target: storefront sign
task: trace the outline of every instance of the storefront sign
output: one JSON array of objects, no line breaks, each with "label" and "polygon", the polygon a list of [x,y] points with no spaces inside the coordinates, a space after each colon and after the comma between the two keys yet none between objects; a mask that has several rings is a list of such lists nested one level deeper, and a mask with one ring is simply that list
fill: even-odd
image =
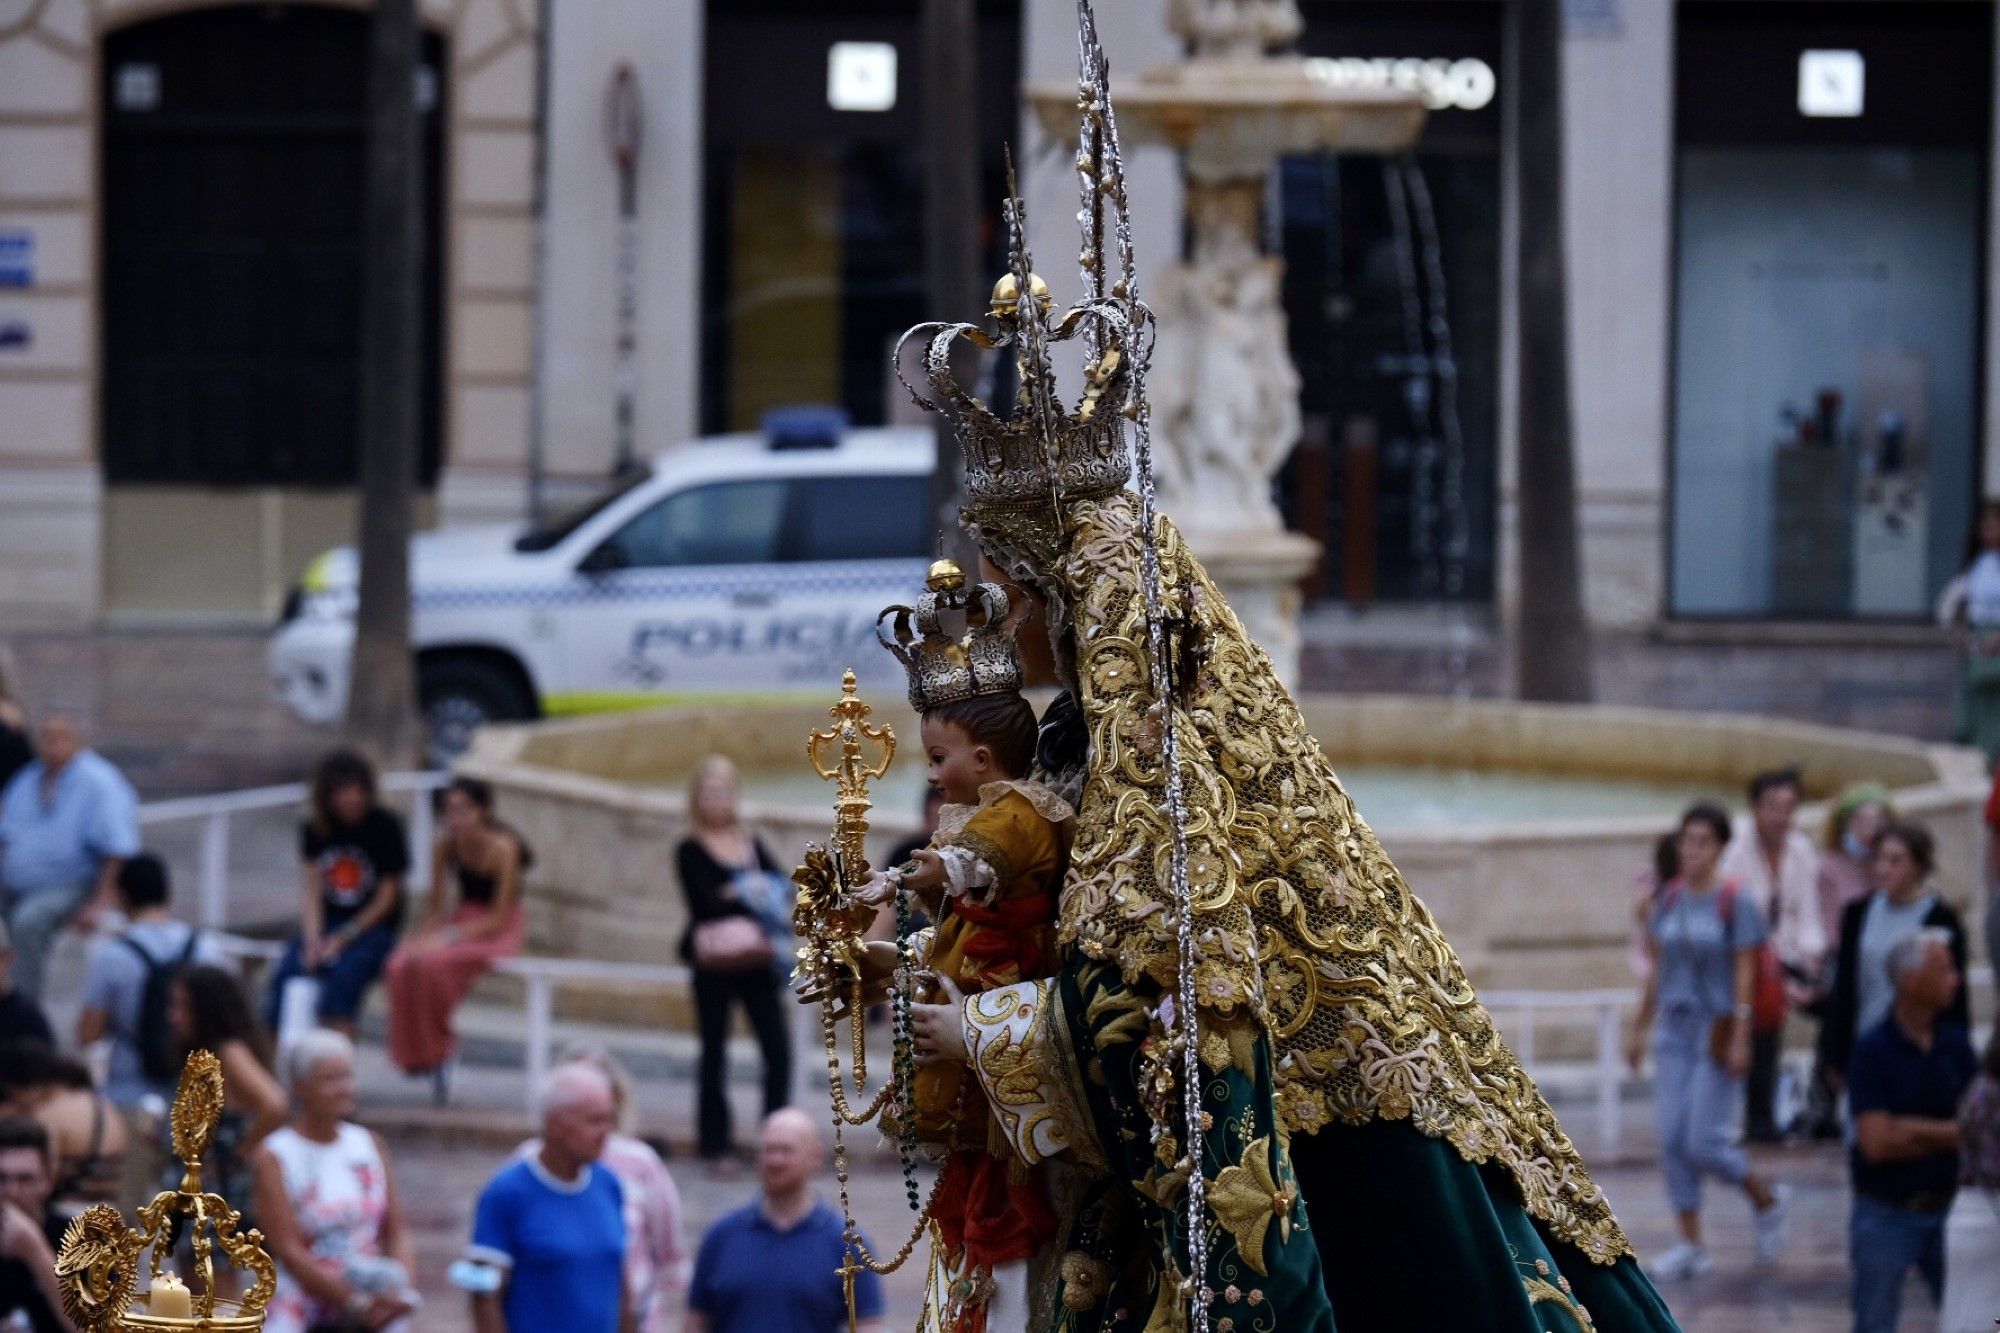
[{"label": "storefront sign", "polygon": [[1497,90],[1497,77],[1492,67],[1482,59],[1313,57],[1304,61],[1308,74],[1328,87],[1345,92],[1398,92],[1419,94],[1428,109],[1478,111],[1492,103]]},{"label": "storefront sign", "polygon": [[1861,52],[1853,50],[1806,50],[1799,55],[1798,104],[1801,114],[1811,117],[1857,117],[1863,114],[1865,98],[1865,62]]},{"label": "storefront sign", "polygon": [[882,42],[835,42],[829,49],[827,97],[829,106],[836,111],[883,112],[894,109],[897,98],[897,50],[893,44]]},{"label": "storefront sign", "polygon": [[18,288],[32,286],[35,280],[34,251],[34,233],[26,229],[0,230],[0,287]]}]

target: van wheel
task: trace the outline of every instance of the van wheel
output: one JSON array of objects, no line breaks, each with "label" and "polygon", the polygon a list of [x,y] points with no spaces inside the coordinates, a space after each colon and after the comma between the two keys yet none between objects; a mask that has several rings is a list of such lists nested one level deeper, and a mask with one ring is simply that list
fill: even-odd
[{"label": "van wheel", "polygon": [[445,657],[422,663],[419,668],[419,690],[428,758],[434,767],[445,768],[468,749],[475,730],[486,723],[529,719],[535,715],[534,703],[516,674],[495,663],[475,658]]}]

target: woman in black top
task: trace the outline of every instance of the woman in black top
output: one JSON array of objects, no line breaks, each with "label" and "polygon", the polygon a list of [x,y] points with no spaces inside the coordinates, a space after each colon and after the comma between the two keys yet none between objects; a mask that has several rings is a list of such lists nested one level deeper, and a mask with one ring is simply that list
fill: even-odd
[{"label": "woman in black top", "polygon": [[759,923],[757,913],[743,895],[752,875],[779,873],[769,851],[742,825],[738,812],[740,789],[734,765],[715,755],[699,764],[687,799],[693,832],[677,848],[677,864],[690,919],[679,950],[691,967],[701,1046],[699,1070],[699,1143],[702,1156],[713,1164],[725,1160],[732,1146],[730,1111],[724,1087],[727,1036],[731,1005],[741,1003],[762,1046],[765,1114],[788,1104],[791,1080],[789,1039],[784,1007],[789,1000],[768,955],[761,959],[740,955],[721,958],[706,944],[698,950],[697,937],[704,925],[745,918],[749,925],[731,928],[742,936]]},{"label": "woman in black top", "polygon": [[[1844,1086],[1852,1052],[1871,1020],[1862,1013],[1865,992],[1876,991],[1874,1022],[1880,1022],[1883,1000],[1893,994],[1893,983],[1886,973],[1886,955],[1895,940],[1920,928],[1938,928],[1947,931],[1954,963],[1963,977],[1967,964],[1967,938],[1960,915],[1929,887],[1935,868],[1935,839],[1923,825],[1908,821],[1890,824],[1877,835],[1872,848],[1870,872],[1876,887],[1869,895],[1849,903],[1843,913],[1835,957],[1834,978],[1819,1039],[1817,1057],[1834,1087]],[[1945,1018],[1969,1028],[1968,987],[1962,985]],[[1872,985],[1862,975],[1871,967],[1875,973]]]},{"label": "woman in black top", "polygon": [[[441,834],[433,850],[432,890],[422,925],[392,954],[387,967],[391,1058],[405,1073],[433,1075],[438,1102],[448,1101],[452,1057],[457,1049],[452,1014],[474,983],[500,959],[519,953],[525,937],[520,878],[534,858],[519,834],[494,817],[494,792],[487,782],[459,776],[440,795]],[[457,902],[451,904],[454,879]]]},{"label": "woman in black top", "polygon": [[374,769],[365,758],[351,751],[337,751],[323,759],[312,783],[309,815],[301,830],[302,892],[301,925],[274,974],[266,1004],[266,1024],[277,1031],[284,985],[295,976],[314,975],[319,980],[318,1022],[352,1037],[366,988],[378,978],[396,939],[403,912],[402,886],[411,862],[403,821],[379,803]]},{"label": "woman in black top", "polygon": [[0,649],[0,789],[4,789],[7,783],[35,757],[29,737],[26,715],[13,692],[12,664],[4,649]]}]

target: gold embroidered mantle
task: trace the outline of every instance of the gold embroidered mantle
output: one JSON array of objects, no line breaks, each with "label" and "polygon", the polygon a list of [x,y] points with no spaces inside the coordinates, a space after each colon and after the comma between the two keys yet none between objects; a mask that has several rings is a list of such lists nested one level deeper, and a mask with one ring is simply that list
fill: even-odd
[{"label": "gold embroidered mantle", "polygon": [[[1169,521],[1160,519],[1159,552],[1181,705],[1171,715],[1182,731],[1191,879],[1197,908],[1197,988],[1204,1009],[1220,1017],[1254,1015],[1274,1037],[1279,1111],[1286,1131],[1313,1131],[1333,1121],[1406,1120],[1475,1163],[1497,1162],[1517,1181],[1529,1213],[1600,1264],[1631,1253],[1629,1242],[1538,1089],[1502,1042],[1448,943],[1360,817],[1292,700]],[[1177,957],[1167,870],[1169,832],[1163,807],[1162,720],[1148,682],[1137,501],[1122,495],[1069,507],[1070,533],[1053,568],[1038,569],[1066,620],[1091,751],[1059,922],[1062,942],[1117,965],[1129,984],[1144,976],[1171,990]]]}]

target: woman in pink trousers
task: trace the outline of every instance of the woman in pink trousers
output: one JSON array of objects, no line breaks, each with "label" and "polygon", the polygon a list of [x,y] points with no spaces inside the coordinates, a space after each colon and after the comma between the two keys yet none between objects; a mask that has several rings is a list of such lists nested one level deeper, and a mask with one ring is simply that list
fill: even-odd
[{"label": "woman in pink trousers", "polygon": [[492,788],[483,781],[459,776],[444,789],[440,803],[442,831],[433,851],[432,887],[424,921],[391,955],[386,970],[392,1060],[407,1073],[431,1075],[440,1104],[448,1099],[451,1069],[457,1042],[451,1016],[475,981],[499,960],[520,952],[524,931],[520,894],[521,876],[533,858],[519,834],[494,818]]}]

